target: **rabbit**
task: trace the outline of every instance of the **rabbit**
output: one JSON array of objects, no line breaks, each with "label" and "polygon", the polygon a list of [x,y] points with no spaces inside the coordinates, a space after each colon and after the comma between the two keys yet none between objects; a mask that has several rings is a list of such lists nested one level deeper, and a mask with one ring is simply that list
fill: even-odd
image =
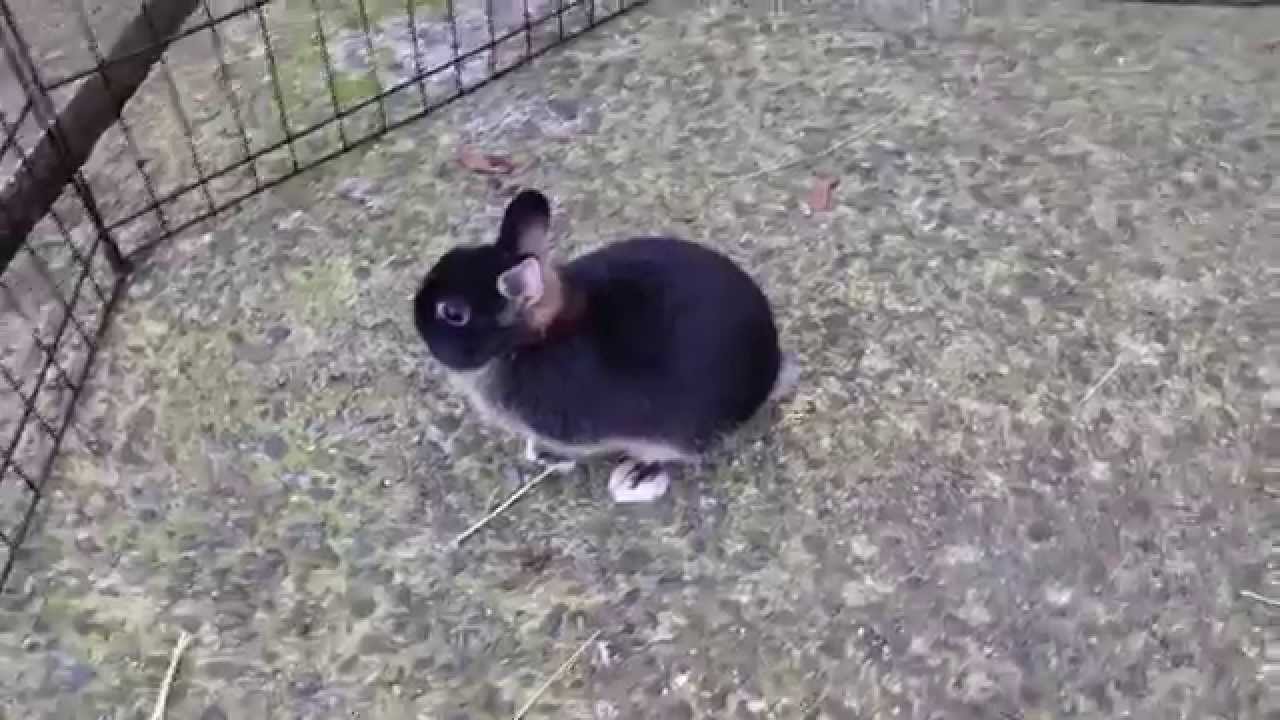
[{"label": "rabbit", "polygon": [[413,298],[415,327],[431,354],[485,422],[525,438],[527,456],[540,447],[572,460],[603,454],[622,454],[608,485],[614,502],[651,502],[663,496],[670,485],[670,466],[697,462],[721,438],[752,418],[767,402],[793,387],[799,370],[793,355],[782,353],[770,301],[752,278],[728,258],[706,246],[671,237],[641,236],[618,241],[559,266],[549,260],[550,200],[537,189],[524,189],[510,200],[493,244],[451,248],[428,270]]}]

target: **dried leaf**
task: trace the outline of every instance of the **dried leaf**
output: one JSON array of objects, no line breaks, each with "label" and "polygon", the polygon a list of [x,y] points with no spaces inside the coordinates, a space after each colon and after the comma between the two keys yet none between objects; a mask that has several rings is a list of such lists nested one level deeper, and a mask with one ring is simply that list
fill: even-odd
[{"label": "dried leaf", "polygon": [[1274,53],[1280,50],[1280,40],[1273,40],[1261,44],[1259,47],[1260,51],[1268,53]]},{"label": "dried leaf", "polygon": [[806,203],[810,209],[815,212],[832,210],[834,190],[839,184],[839,178],[819,176],[814,178]]},{"label": "dried leaf", "polygon": [[533,574],[539,574],[549,565],[554,558],[554,551],[548,548],[538,549],[526,548],[520,554],[520,564],[523,571]]},{"label": "dried leaf", "polygon": [[462,166],[476,173],[491,175],[500,175],[511,174],[517,168],[510,158],[504,156],[484,153],[473,145],[464,145],[461,149],[459,155],[459,161]]}]

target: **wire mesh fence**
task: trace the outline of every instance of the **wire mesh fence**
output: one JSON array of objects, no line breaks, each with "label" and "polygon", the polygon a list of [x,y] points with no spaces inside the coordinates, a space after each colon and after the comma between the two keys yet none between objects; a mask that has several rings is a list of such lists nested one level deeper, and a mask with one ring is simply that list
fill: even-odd
[{"label": "wire mesh fence", "polygon": [[[8,6],[0,6],[0,176],[6,180],[0,214],[0,270],[0,436],[0,586],[7,579],[18,549],[25,538],[57,453],[71,424],[76,403],[83,389],[97,344],[121,284],[125,263],[110,239],[85,177],[69,163],[70,150],[61,135],[49,131],[58,124],[56,110],[39,85],[38,74]],[[32,208],[32,190],[41,190],[43,209]],[[42,155],[50,160],[46,165],[33,164],[31,158]]]},{"label": "wire mesh fence", "polygon": [[0,587],[4,584],[65,434],[74,431],[73,414],[103,329],[129,268],[159,242],[285,180],[419,118],[644,1],[640,0],[0,0],[0,348]]},{"label": "wire mesh fence", "polygon": [[[102,38],[121,25],[119,5],[100,0],[27,0],[46,20],[52,42],[32,41],[32,54],[47,59],[43,87],[60,107],[86,82],[107,77],[107,94],[128,91],[113,86],[110,71],[138,58],[155,46],[169,47],[113,125],[103,135],[84,171],[110,229],[127,254],[213,215],[240,200],[399,126],[417,119],[562,42],[641,3],[633,0],[186,0],[135,2],[141,37],[107,47]],[[172,17],[187,5],[190,13],[175,24]],[[170,30],[159,38],[150,32]]]}]

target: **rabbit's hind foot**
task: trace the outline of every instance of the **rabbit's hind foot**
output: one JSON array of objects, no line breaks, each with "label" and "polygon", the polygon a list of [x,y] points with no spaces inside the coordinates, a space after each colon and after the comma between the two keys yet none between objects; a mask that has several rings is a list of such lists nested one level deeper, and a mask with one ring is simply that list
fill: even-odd
[{"label": "rabbit's hind foot", "polygon": [[610,493],[616,503],[625,504],[654,502],[665,495],[670,486],[670,474],[662,463],[643,463],[628,459],[618,464],[611,473],[609,484]]}]

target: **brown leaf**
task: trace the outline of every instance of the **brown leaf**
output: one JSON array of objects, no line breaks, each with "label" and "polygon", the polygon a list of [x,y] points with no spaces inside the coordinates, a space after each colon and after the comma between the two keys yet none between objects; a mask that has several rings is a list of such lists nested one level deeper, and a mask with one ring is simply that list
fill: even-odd
[{"label": "brown leaf", "polygon": [[464,145],[461,149],[459,155],[459,161],[462,166],[474,172],[490,175],[509,174],[515,171],[516,167],[513,161],[509,158],[504,156],[484,153],[473,145]]},{"label": "brown leaf", "polygon": [[555,552],[547,547],[543,549],[526,549],[521,554],[520,561],[521,569],[526,572],[533,574],[541,573],[551,562],[554,558]]},{"label": "brown leaf", "polygon": [[807,200],[808,207],[815,212],[832,210],[833,205],[833,193],[839,182],[838,178],[819,176],[814,178]]}]

